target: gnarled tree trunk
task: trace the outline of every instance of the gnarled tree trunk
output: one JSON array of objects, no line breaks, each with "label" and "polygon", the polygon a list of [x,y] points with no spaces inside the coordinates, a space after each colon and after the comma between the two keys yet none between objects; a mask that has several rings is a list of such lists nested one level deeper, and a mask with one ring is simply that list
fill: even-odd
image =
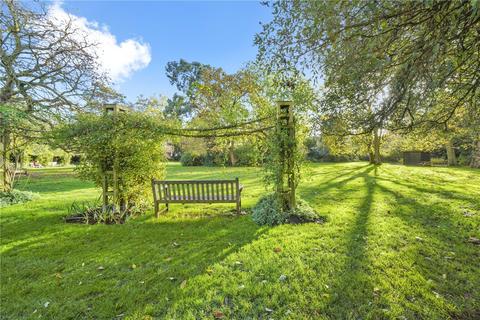
[{"label": "gnarled tree trunk", "polygon": [[447,155],[448,166],[455,166],[457,165],[457,161],[455,153],[455,150],[453,145],[453,141],[450,139],[449,139],[446,145],[446,149]]},{"label": "gnarled tree trunk", "polygon": [[474,144],[474,145],[471,162],[470,165],[473,168],[480,168],[480,139],[478,139]]}]

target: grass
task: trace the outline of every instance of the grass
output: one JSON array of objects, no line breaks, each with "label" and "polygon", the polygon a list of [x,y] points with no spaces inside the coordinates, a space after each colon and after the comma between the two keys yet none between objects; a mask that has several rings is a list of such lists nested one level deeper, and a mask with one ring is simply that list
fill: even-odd
[{"label": "grass", "polygon": [[[480,319],[480,248],[466,241],[470,236],[480,238],[480,171],[460,168],[431,168],[384,165],[377,167],[361,163],[310,165],[298,193],[329,220],[324,224],[286,225],[271,228],[256,226],[249,216],[233,216],[230,205],[172,205],[169,213],[157,220],[151,213],[122,225],[73,225],[63,223],[62,218],[73,201],[94,200],[100,193],[89,183],[80,181],[71,174],[71,169],[45,169],[37,171],[34,177],[20,182],[19,188],[41,193],[41,198],[28,203],[1,209],[1,293],[0,318],[5,319],[210,319],[222,316],[229,319]],[[187,179],[239,177],[244,186],[243,207],[250,208],[264,192],[259,168],[185,168],[173,163],[168,168],[168,178]]]}]

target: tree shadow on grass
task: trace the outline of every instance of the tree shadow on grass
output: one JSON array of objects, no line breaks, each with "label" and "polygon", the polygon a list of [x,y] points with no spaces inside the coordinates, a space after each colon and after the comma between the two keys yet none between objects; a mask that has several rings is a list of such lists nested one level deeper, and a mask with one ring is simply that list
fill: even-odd
[{"label": "tree shadow on grass", "polygon": [[41,194],[43,193],[60,192],[62,193],[77,190],[87,189],[94,188],[93,183],[85,181],[79,180],[73,173],[65,174],[58,174],[46,173],[40,176],[32,178],[28,177],[23,177],[15,184],[15,189],[26,191],[37,192]]},{"label": "tree shadow on grass", "polygon": [[[466,239],[473,234],[478,233],[479,224],[475,222],[457,214],[450,206],[444,202],[450,199],[442,192],[443,202],[424,203],[410,195],[406,196],[400,192],[387,187],[382,184],[377,184],[378,190],[389,196],[393,209],[386,214],[399,218],[410,228],[410,233],[404,241],[403,246],[407,246],[412,249],[408,256],[414,260],[413,267],[429,284],[424,287],[429,287],[449,303],[453,303],[455,306],[447,317],[471,319],[476,318],[480,313],[480,309],[476,303],[480,297],[480,273],[474,262],[476,256],[480,262],[479,249],[470,244],[466,243]],[[381,181],[393,182],[406,188],[410,188],[420,193],[427,193],[428,189],[413,186],[382,179]],[[451,199],[468,200],[463,197],[452,196]],[[412,296],[415,294],[410,292],[408,294]]]},{"label": "tree shadow on grass", "polygon": [[[366,169],[372,165],[369,164],[364,164],[366,165],[357,166],[352,169],[353,168],[344,169],[335,171],[334,174],[337,174],[327,180],[322,180],[322,184],[328,185],[329,183],[333,182],[333,181],[346,176],[350,176],[355,172],[359,171],[360,170]],[[325,176],[326,174],[322,172],[318,173],[316,173],[305,178],[306,182],[311,181],[315,178]]]},{"label": "tree shadow on grass", "polygon": [[[305,197],[305,199],[316,199],[319,194],[320,196],[327,191],[334,189],[338,190],[342,190],[346,195],[350,192],[355,190],[349,190],[341,189],[348,183],[357,179],[362,178],[368,177],[369,173],[374,170],[374,166],[370,165],[366,165],[368,166],[363,166],[357,169],[353,170],[349,173],[342,174],[326,181],[322,181],[318,184],[312,186],[304,187],[300,190],[301,195]],[[349,177],[336,181],[339,177],[343,177],[344,175]],[[363,170],[353,175],[350,175],[354,172],[359,170]],[[318,197],[318,200],[313,200],[313,202],[319,201],[323,197]]]},{"label": "tree shadow on grass", "polygon": [[480,201],[476,200],[475,196],[468,196],[461,194],[457,192],[441,189],[438,190],[434,188],[430,188],[422,187],[417,184],[404,182],[400,182],[398,178],[396,179],[390,179],[382,178],[378,177],[377,179],[386,182],[395,184],[399,186],[412,189],[420,193],[431,194],[435,194],[441,197],[446,200],[460,200],[464,201],[473,202],[477,201],[480,206]]},{"label": "tree shadow on grass", "polygon": [[357,177],[362,177],[365,188],[365,194],[351,223],[351,227],[345,236],[345,253],[343,257],[343,264],[336,273],[335,277],[332,281],[330,298],[326,307],[326,314],[333,319],[335,318],[350,319],[363,318],[369,311],[370,307],[368,303],[373,299],[373,287],[370,277],[370,269],[367,254],[367,244],[369,229],[370,218],[376,185],[375,178],[368,174],[375,168],[371,165],[367,170],[352,177],[336,184],[336,185],[344,183]]},{"label": "tree shadow on grass", "polygon": [[[182,221],[162,219],[158,221],[150,219],[142,223],[132,223],[112,226],[98,225],[92,226],[82,225],[68,226],[64,233],[59,233],[37,237],[6,250],[2,255],[2,270],[10,270],[8,277],[13,277],[15,284],[5,283],[2,276],[2,288],[5,305],[11,305],[2,311],[14,317],[25,317],[38,307],[29,305],[31,301],[50,301],[51,305],[48,309],[42,310],[42,316],[53,319],[60,314],[67,314],[74,318],[112,318],[120,314],[143,308],[149,304],[166,304],[176,296],[184,281],[199,274],[204,273],[207,267],[220,261],[243,246],[259,237],[265,231],[253,223],[248,217],[216,218]],[[167,308],[160,305],[160,310]]]}]

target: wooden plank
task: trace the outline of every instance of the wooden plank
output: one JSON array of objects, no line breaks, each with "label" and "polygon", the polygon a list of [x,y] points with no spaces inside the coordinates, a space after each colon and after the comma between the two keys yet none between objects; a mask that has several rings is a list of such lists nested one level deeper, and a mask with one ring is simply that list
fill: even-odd
[{"label": "wooden plank", "polygon": [[182,199],[186,200],[185,184],[181,184],[182,195]]},{"label": "wooden plank", "polygon": [[238,202],[235,200],[229,199],[231,200],[209,200],[204,199],[200,200],[191,201],[177,200],[167,200],[169,201],[161,200],[157,202],[161,203],[234,203]]},{"label": "wooden plank", "polygon": [[155,203],[157,200],[157,193],[156,189],[158,189],[158,188],[154,182],[152,180],[152,185],[153,199]]},{"label": "wooden plank", "polygon": [[239,185],[239,181],[238,177],[234,180],[236,180],[235,187],[235,198],[237,201],[240,197]]},{"label": "wooden plank", "polygon": [[190,189],[192,185],[190,184],[185,185],[187,186],[187,198],[188,200],[192,200],[191,195]]},{"label": "wooden plank", "polygon": [[170,200],[170,189],[168,184],[164,184],[164,190],[165,198],[166,200]]},{"label": "wooden plank", "polygon": [[182,183],[186,184],[197,183],[195,182],[202,183],[210,183],[229,182],[235,182],[235,180],[229,179],[227,180],[154,180],[156,184],[157,183],[169,183],[182,184]]},{"label": "wooden plank", "polygon": [[176,200],[176,187],[175,183],[170,183],[169,185],[170,191],[170,195],[171,199]]}]

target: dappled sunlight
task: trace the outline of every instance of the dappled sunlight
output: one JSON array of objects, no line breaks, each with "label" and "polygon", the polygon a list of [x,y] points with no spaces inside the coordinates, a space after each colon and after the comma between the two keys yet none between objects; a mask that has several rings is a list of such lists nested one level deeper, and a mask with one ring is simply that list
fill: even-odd
[{"label": "dappled sunlight", "polygon": [[[430,311],[447,317],[458,312],[458,306],[464,304],[468,315],[478,297],[479,279],[475,261],[479,261],[478,248],[465,242],[467,236],[478,235],[478,216],[463,216],[464,207],[478,213],[479,207],[473,193],[459,192],[444,184],[424,184],[423,180],[442,178],[391,165],[374,166],[363,163],[309,165],[311,179],[305,179],[298,193],[328,220],[323,224],[283,225],[275,227],[259,227],[247,216],[236,216],[229,204],[172,205],[170,211],[156,219],[151,211],[122,225],[86,225],[66,224],[62,221],[73,201],[96,200],[99,191],[70,177],[63,193],[48,185],[60,183],[45,176],[31,183],[31,188],[47,187],[40,199],[3,209],[1,213],[2,271],[2,303],[10,302],[21,317],[28,317],[36,308],[45,319],[66,313],[81,318],[110,318],[123,314],[133,319],[145,317],[168,318],[210,317],[219,309],[228,319],[240,314],[246,317],[281,317],[341,318],[420,318]],[[194,179],[204,176],[239,177],[244,186],[243,203],[247,210],[265,191],[258,168],[222,168],[217,175],[214,168],[185,168],[168,165],[169,179],[180,179],[183,173]],[[479,176],[466,171],[452,184],[456,185],[480,182]],[[47,301],[51,303],[47,309],[41,306]],[[71,188],[78,182],[79,189]]]}]

